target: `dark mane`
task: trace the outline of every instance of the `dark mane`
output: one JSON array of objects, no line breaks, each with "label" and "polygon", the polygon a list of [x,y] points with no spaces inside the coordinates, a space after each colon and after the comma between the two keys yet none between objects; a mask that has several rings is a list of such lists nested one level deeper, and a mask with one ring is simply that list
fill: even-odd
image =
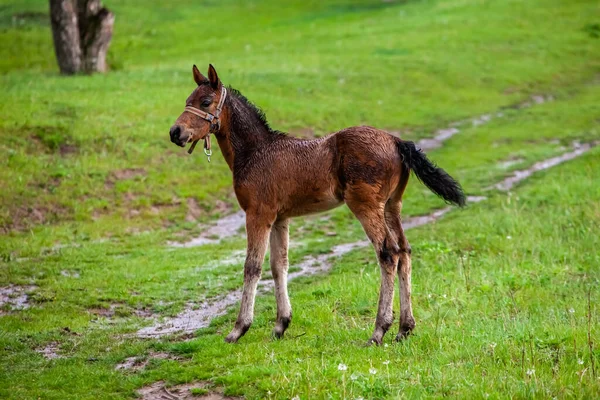
[{"label": "dark mane", "polygon": [[285,133],[271,128],[268,122],[265,114],[263,110],[259,107],[254,104],[250,101],[238,90],[230,86],[227,86],[228,95],[230,95],[241,101],[242,104],[256,117],[258,121],[266,130],[269,133],[277,135],[286,135]]}]

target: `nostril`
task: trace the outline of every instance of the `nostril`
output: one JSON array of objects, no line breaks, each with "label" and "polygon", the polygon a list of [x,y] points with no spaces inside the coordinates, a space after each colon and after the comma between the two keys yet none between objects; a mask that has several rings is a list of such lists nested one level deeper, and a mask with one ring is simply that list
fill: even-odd
[{"label": "nostril", "polygon": [[173,126],[170,130],[170,134],[171,138],[176,138],[180,135],[181,131],[181,128],[178,126]]}]

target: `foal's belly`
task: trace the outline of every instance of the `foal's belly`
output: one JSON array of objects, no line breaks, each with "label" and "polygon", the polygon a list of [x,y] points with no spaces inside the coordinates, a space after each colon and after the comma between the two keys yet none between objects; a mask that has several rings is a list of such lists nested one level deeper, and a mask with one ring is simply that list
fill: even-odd
[{"label": "foal's belly", "polygon": [[294,217],[322,212],[335,208],[341,205],[343,201],[337,198],[333,190],[327,190],[325,191],[306,191],[303,193],[296,193],[291,195],[287,202],[284,203],[280,209],[279,216],[285,218]]}]

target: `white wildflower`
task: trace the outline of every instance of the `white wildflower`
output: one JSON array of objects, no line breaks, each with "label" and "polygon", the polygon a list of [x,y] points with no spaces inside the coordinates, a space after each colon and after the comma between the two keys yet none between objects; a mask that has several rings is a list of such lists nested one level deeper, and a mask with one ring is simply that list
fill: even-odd
[{"label": "white wildflower", "polygon": [[389,347],[389,344],[385,343],[384,346],[384,347],[388,348],[386,347]]},{"label": "white wildflower", "polygon": [[427,297],[429,299],[431,299],[433,297],[432,294],[428,294]]},{"label": "white wildflower", "polygon": [[350,378],[352,381],[356,381],[359,377],[356,373],[352,373],[350,377]]},{"label": "white wildflower", "polygon": [[371,367],[369,370],[369,373],[373,375],[374,375],[378,372],[377,371],[376,369]]},{"label": "white wildflower", "polygon": [[300,398],[297,394],[297,396],[294,397],[290,400],[300,400]]},{"label": "white wildflower", "polygon": [[572,314],[576,312],[575,311],[573,308],[571,308],[567,311]]},{"label": "white wildflower", "polygon": [[341,371],[346,371],[347,369],[347,365],[346,365],[342,363],[341,362],[338,366],[338,370]]},{"label": "white wildflower", "polygon": [[509,235],[505,237],[507,238],[506,239],[510,240],[513,238]]},{"label": "white wildflower", "polygon": [[364,399],[361,395],[360,397],[358,397],[354,400],[364,400]]},{"label": "white wildflower", "polygon": [[389,365],[390,361],[388,360],[387,360],[383,362],[383,365]]},{"label": "white wildflower", "polygon": [[583,365],[584,363],[583,359],[578,359],[578,363],[579,365]]},{"label": "white wildflower", "polygon": [[447,298],[447,295],[445,294],[442,295],[443,298]]},{"label": "white wildflower", "polygon": [[496,348],[497,344],[498,343],[493,342],[491,343],[489,344],[491,345],[489,345],[492,350]]},{"label": "white wildflower", "polygon": [[535,369],[531,368],[533,369],[528,369],[527,371],[527,375],[530,376],[535,374]]}]

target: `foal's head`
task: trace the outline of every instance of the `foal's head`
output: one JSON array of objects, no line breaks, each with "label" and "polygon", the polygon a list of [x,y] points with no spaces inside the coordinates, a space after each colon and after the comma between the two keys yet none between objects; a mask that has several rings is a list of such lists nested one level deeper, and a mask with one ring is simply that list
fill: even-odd
[{"label": "foal's head", "polygon": [[[208,74],[208,78],[201,74],[197,67],[193,65],[193,77],[198,86],[187,99],[185,106],[195,109],[213,116],[217,115],[217,107],[220,99],[223,94],[223,86],[214,67],[209,64]],[[217,121],[211,122],[205,118],[188,111],[184,111],[176,121],[170,130],[170,137],[172,142],[184,148],[187,143],[203,139],[210,133],[215,133],[218,129]]]}]

